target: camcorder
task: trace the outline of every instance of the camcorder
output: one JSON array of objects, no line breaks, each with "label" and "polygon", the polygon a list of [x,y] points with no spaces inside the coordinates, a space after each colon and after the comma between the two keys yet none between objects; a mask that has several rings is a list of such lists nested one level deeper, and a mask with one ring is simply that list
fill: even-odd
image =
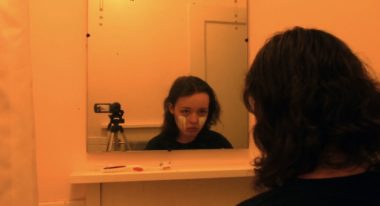
[{"label": "camcorder", "polygon": [[94,106],[94,112],[97,113],[110,113],[109,118],[110,116],[110,124],[115,124],[124,123],[124,119],[122,117],[124,113],[124,112],[121,108],[121,104],[117,102],[113,102],[115,103],[95,103]]},{"label": "camcorder", "polygon": [[119,113],[121,111],[121,107],[120,103],[116,102],[114,103],[95,103],[94,105],[94,109],[95,113]]}]

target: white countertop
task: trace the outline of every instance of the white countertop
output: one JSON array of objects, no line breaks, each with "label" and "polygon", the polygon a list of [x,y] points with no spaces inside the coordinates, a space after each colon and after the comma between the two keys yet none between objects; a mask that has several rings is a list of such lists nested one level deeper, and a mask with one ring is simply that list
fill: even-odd
[{"label": "white countertop", "polygon": [[[109,172],[105,172],[101,169],[97,169],[85,171],[79,171],[73,172],[70,176],[70,182],[74,184],[104,183],[121,182],[146,181],[171,180],[199,179],[216,178],[248,177],[253,175],[253,171],[251,166],[247,164],[248,165],[234,165],[212,166],[208,167],[202,166],[192,166],[172,167],[168,169],[163,169],[158,166],[149,166],[131,165],[118,171]],[[141,167],[144,171],[134,171],[132,167]]]}]

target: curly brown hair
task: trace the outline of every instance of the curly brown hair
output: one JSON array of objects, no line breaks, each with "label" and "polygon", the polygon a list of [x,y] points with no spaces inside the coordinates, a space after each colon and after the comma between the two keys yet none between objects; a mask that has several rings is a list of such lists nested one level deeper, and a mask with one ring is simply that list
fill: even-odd
[{"label": "curly brown hair", "polygon": [[[373,167],[379,165],[380,143],[380,90],[378,84],[368,73],[365,65],[351,50],[344,42],[331,34],[317,29],[308,29],[296,27],[274,35],[267,41],[257,54],[245,80],[244,100],[246,107],[256,116],[256,123],[254,127],[254,142],[262,153],[254,162],[256,175],[255,180],[255,188],[275,188],[298,176],[312,171],[321,165],[336,168],[342,168],[355,165],[367,164]],[[337,154],[342,158],[336,159]]]}]

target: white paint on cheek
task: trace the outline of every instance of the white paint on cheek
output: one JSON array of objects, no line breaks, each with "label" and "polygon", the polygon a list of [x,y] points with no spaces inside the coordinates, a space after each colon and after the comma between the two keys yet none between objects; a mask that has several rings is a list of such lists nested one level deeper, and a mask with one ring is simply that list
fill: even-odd
[{"label": "white paint on cheek", "polygon": [[200,128],[202,128],[206,121],[206,117],[199,117],[198,121],[199,127]]},{"label": "white paint on cheek", "polygon": [[[184,130],[186,129],[187,119],[185,116],[177,116],[176,121],[177,125],[180,130]],[[200,129],[203,128],[204,125],[206,121],[207,117],[199,117],[198,120],[198,126]]]},{"label": "white paint on cheek", "polygon": [[186,128],[186,124],[187,122],[186,117],[182,116],[177,116],[176,120],[177,122],[177,126],[178,126],[180,130],[185,130]]}]

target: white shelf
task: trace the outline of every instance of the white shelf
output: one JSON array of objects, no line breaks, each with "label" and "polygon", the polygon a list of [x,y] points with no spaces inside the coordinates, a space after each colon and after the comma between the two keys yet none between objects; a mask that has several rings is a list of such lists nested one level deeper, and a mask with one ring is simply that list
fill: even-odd
[{"label": "white shelf", "polygon": [[166,180],[175,180],[202,179],[221,178],[244,177],[252,176],[253,172],[252,167],[248,165],[226,165],[228,166],[220,167],[206,168],[202,167],[196,168],[173,168],[165,170],[161,170],[159,167],[153,168],[144,168],[144,171],[132,171],[130,170],[118,172],[109,172],[105,173],[100,170],[94,171],[80,171],[72,173],[70,177],[70,182],[74,184],[104,183],[121,182],[151,181]]},{"label": "white shelf", "polygon": [[[123,123],[125,124],[121,124],[119,125],[126,129],[133,129],[150,128],[159,128],[161,127],[161,123],[126,123],[128,124]],[[103,123],[102,126],[102,128],[106,128],[108,127],[108,123]]]}]

